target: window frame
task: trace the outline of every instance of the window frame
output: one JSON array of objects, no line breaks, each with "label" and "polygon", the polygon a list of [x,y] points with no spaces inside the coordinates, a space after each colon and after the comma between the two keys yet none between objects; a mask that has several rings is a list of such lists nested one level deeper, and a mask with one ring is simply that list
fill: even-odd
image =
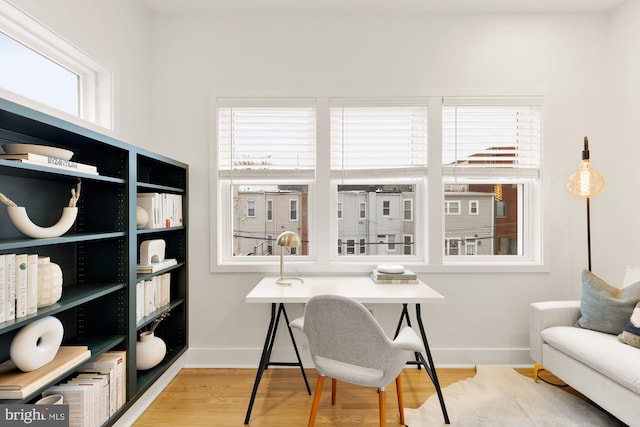
[{"label": "window frame", "polygon": [[[309,248],[309,256],[299,256],[286,262],[294,263],[298,273],[367,273],[381,261],[393,260],[404,264],[419,272],[545,272],[549,267],[544,224],[548,221],[543,214],[546,209],[542,195],[548,191],[542,172],[536,180],[503,179],[502,183],[525,183],[526,188],[522,196],[529,206],[528,211],[523,213],[525,233],[534,241],[529,252],[530,257],[517,257],[507,261],[495,256],[453,257],[445,258],[443,247],[438,238],[444,239],[443,186],[450,179],[442,174],[442,164],[431,159],[441,159],[442,148],[440,144],[441,126],[436,126],[441,119],[442,96],[429,96],[429,140],[438,142],[429,144],[428,155],[430,160],[428,176],[415,180],[392,173],[381,172],[379,182],[393,181],[416,184],[414,207],[422,205],[422,212],[413,215],[420,224],[416,224],[416,237],[425,241],[415,246],[414,257],[386,258],[371,256],[367,247],[367,256],[346,256],[344,252],[345,242],[335,241],[331,236],[337,235],[338,214],[327,215],[327,205],[332,212],[337,212],[337,180],[329,174],[330,156],[326,141],[329,137],[328,112],[331,96],[320,95],[315,98],[317,103],[318,164],[314,180],[293,180],[292,183],[303,183],[309,186],[309,221],[310,241],[316,239]],[[248,260],[230,263],[220,261],[212,250],[211,271],[234,271],[277,272],[275,260]],[[217,207],[224,194],[219,193],[212,198],[212,229],[211,240],[214,247],[220,231]],[[356,174],[345,179],[345,183],[368,183],[372,180]],[[212,96],[212,111],[216,111],[216,96]],[[395,245],[405,245],[403,240]],[[215,114],[211,120],[216,123]],[[219,181],[214,175],[213,182]],[[215,148],[215,131],[213,143]]]},{"label": "window frame", "polygon": [[69,121],[80,122],[86,126],[84,121],[112,131],[116,130],[113,95],[114,91],[114,78],[112,72],[85,53],[11,3],[5,2],[0,10],[0,27],[3,33],[28,48],[77,75],[79,82],[78,116],[70,114],[22,95],[0,87],[0,96],[43,112]]}]

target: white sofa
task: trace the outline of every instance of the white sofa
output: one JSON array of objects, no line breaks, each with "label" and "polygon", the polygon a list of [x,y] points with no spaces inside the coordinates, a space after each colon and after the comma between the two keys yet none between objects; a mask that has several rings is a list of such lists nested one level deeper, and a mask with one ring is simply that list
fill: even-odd
[{"label": "white sofa", "polygon": [[620,342],[616,335],[585,329],[574,326],[580,315],[580,301],[551,301],[530,304],[530,355],[534,361],[628,425],[633,427],[640,426],[640,349]]}]

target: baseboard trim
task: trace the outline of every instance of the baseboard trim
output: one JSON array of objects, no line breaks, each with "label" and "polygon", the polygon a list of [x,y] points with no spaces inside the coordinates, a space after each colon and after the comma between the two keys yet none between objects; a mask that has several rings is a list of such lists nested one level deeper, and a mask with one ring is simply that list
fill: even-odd
[{"label": "baseboard trim", "polygon": [[[533,366],[533,362],[530,357],[528,348],[437,348],[432,350],[432,356],[436,367],[460,367],[480,365],[503,365],[519,367]],[[190,368],[256,368],[260,359],[261,349],[242,349],[234,348],[226,349],[190,348],[187,355],[187,361],[185,367]],[[296,362],[295,354],[291,348],[273,348],[271,361],[284,362]],[[306,349],[299,349],[304,367],[314,367]]]}]

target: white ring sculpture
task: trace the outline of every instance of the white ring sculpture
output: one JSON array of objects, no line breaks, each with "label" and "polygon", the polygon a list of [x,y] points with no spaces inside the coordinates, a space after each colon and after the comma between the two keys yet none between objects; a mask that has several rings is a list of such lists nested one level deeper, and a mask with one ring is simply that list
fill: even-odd
[{"label": "white ring sculpture", "polygon": [[33,238],[49,238],[61,236],[71,228],[77,216],[78,211],[78,207],[64,207],[62,215],[58,222],[54,225],[50,227],[40,227],[32,222],[27,213],[25,207],[15,206],[7,206],[8,216],[17,229],[26,235]]},{"label": "white ring sculpture", "polygon": [[53,360],[61,344],[64,332],[62,323],[55,317],[50,316],[36,320],[19,330],[12,341],[10,347],[10,356],[16,367],[22,371],[27,372],[32,371],[41,367]]}]

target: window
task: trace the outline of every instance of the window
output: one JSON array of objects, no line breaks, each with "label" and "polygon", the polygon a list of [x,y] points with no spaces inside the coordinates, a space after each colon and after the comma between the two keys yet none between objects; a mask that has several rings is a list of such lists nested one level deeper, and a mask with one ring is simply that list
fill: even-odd
[{"label": "window", "polygon": [[0,63],[0,87],[2,96],[55,115],[57,111],[87,120],[106,128],[112,129],[112,78],[111,73],[87,55],[9,3],[3,3],[0,13]]},{"label": "window", "polygon": [[411,199],[407,199],[403,200],[403,219],[406,221],[412,221],[413,219],[413,200]]},{"label": "window", "polygon": [[265,206],[266,212],[266,220],[269,221],[273,221],[273,200],[271,199],[267,199],[266,202],[266,208]]},{"label": "window", "polygon": [[[297,250],[288,253],[302,256],[309,255],[309,200],[310,190],[315,172],[315,99],[231,98],[218,98],[217,103],[217,161],[216,170],[218,214],[215,231],[222,237],[215,240],[217,262],[221,264],[239,262],[249,254],[255,262],[256,255],[273,256],[273,252],[262,252],[255,249],[265,244],[268,235],[278,236],[282,231],[295,231],[303,242]],[[251,221],[245,215],[245,210],[237,209],[249,200],[255,201],[255,206],[271,206],[271,220],[257,216]]]},{"label": "window", "polygon": [[290,209],[289,210],[290,213],[289,216],[290,221],[297,221],[298,219],[298,200],[292,198],[289,202]]},{"label": "window", "polygon": [[255,217],[256,215],[256,207],[255,209],[256,204],[255,200],[248,200],[247,203],[247,217]]},{"label": "window", "polygon": [[445,200],[444,205],[444,213],[447,215],[458,215],[461,213],[460,210],[460,201],[458,200]]},{"label": "window", "polygon": [[[536,97],[448,98],[408,98],[216,98],[216,168],[214,178],[217,191],[212,225],[215,266],[224,271],[237,271],[238,265],[251,271],[273,272],[278,260],[268,259],[268,235],[275,239],[282,231],[291,230],[301,235],[301,244],[295,251],[298,271],[325,272],[342,262],[350,272],[350,265],[396,262],[414,266],[418,271],[463,269],[501,270],[503,266],[538,266],[542,264],[541,99]],[[427,157],[427,112],[436,111],[429,125],[431,159]],[[255,200],[255,217],[249,217],[245,208],[247,200]],[[316,145],[316,135],[326,140]]]},{"label": "window", "polygon": [[[406,232],[423,236],[423,222],[415,220],[424,210],[413,213],[415,197],[422,200],[426,180],[427,122],[428,99],[417,97],[411,98],[329,98],[331,175],[332,185],[337,191],[337,199],[344,204],[343,219],[336,228],[336,239],[356,238],[365,240],[367,250],[357,254],[387,260],[390,251],[405,259],[417,253],[407,254],[403,251],[396,251],[396,242],[402,242]],[[371,236],[378,236],[377,242]]]},{"label": "window", "polygon": [[516,261],[540,260],[541,226],[541,204],[540,187],[542,120],[542,100],[538,97],[443,98],[443,122],[442,165],[445,194],[445,201],[452,198],[469,200],[469,216],[462,215],[459,219],[445,215],[445,235],[463,233],[479,238],[465,253],[481,256],[512,256]]}]

